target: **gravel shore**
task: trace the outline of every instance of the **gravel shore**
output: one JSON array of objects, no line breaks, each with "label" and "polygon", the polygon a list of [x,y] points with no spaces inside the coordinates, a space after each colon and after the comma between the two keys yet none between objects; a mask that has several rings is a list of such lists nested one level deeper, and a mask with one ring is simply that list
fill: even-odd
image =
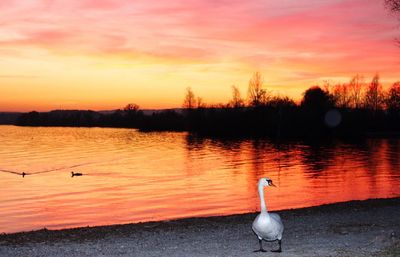
[{"label": "gravel shore", "polygon": [[[258,241],[251,229],[251,224],[257,213],[219,217],[195,218],[164,222],[156,222],[70,229],[52,231],[46,230],[0,235],[0,256],[20,257],[51,256],[130,256],[145,257],[166,256],[170,257],[181,256],[297,256],[400,256],[400,197],[391,199],[377,199],[362,201],[355,201],[294,210],[279,211],[285,226],[282,253],[253,253],[258,247]],[[272,249],[277,247],[277,243],[264,242],[264,249]]]}]

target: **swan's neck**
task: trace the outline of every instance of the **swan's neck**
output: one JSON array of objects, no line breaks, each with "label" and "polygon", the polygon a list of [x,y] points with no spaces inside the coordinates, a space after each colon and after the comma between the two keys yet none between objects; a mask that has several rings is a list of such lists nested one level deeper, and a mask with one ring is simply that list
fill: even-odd
[{"label": "swan's neck", "polygon": [[261,210],[262,213],[268,213],[267,210],[264,197],[264,190],[263,185],[260,184],[258,187],[258,191],[260,200]]}]

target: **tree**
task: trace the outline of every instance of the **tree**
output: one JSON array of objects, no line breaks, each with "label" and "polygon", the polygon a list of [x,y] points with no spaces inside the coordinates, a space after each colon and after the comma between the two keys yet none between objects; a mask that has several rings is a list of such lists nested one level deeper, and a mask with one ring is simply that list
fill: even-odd
[{"label": "tree", "polygon": [[349,93],[349,101],[350,107],[355,108],[361,108],[362,106],[362,93],[364,85],[365,85],[364,78],[358,74],[351,79],[349,84],[347,85]]},{"label": "tree", "polygon": [[369,85],[365,94],[364,100],[364,104],[365,108],[375,111],[382,109],[382,108],[384,97],[382,86],[379,81],[379,76],[380,75],[376,74]]},{"label": "tree", "polygon": [[348,84],[337,84],[333,86],[332,95],[336,106],[340,108],[349,108],[350,106],[351,99],[349,89]]},{"label": "tree", "polygon": [[139,105],[132,103],[128,104],[122,109],[126,112],[129,113],[136,113],[139,109]]},{"label": "tree", "polygon": [[248,91],[248,97],[249,105],[255,107],[265,104],[268,98],[266,90],[263,89],[263,80],[262,76],[260,72],[255,72],[249,82]]},{"label": "tree", "polygon": [[317,111],[322,111],[333,106],[333,96],[329,94],[329,92],[320,88],[319,86],[313,86],[305,91],[303,98],[301,102],[301,106],[304,108]]},{"label": "tree", "polygon": [[400,81],[399,81],[395,83],[389,88],[389,89],[385,100],[387,108],[390,111],[396,111],[400,110]]},{"label": "tree", "polygon": [[291,99],[287,96],[274,96],[273,98],[272,96],[268,103],[268,107],[269,106],[276,108],[280,108],[295,107],[296,105],[296,103]]},{"label": "tree", "polygon": [[[143,111],[139,111],[139,105],[132,103],[129,104],[127,104],[123,109],[125,116],[124,114],[125,125],[131,127],[135,127],[140,121],[143,115]],[[115,115],[114,118],[117,118]],[[117,122],[117,121],[118,120],[114,121]]]},{"label": "tree", "polygon": [[204,103],[202,98],[201,97],[197,97],[197,108],[205,108],[206,105]]},{"label": "tree", "polygon": [[232,107],[237,108],[243,107],[244,106],[244,102],[241,96],[239,89],[235,86],[233,84],[232,89],[232,99],[230,103]]},{"label": "tree", "polygon": [[189,87],[186,88],[186,93],[183,105],[183,107],[187,109],[191,109],[195,108],[196,104],[195,96],[191,88]]}]

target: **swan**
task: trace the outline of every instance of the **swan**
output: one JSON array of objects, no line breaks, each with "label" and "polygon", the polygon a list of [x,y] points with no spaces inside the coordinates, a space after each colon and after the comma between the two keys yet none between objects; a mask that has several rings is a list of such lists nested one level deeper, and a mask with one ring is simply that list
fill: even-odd
[{"label": "swan", "polygon": [[277,240],[279,244],[279,249],[271,251],[274,252],[282,252],[281,241],[282,243],[282,236],[284,228],[283,224],[279,215],[275,213],[268,213],[265,202],[264,195],[264,187],[273,186],[275,187],[271,179],[267,178],[260,178],[258,184],[258,191],[260,199],[261,207],[261,213],[257,215],[257,216],[253,222],[252,227],[253,232],[255,233],[259,241],[260,249],[254,252],[266,252],[262,246],[262,240],[271,242]]}]

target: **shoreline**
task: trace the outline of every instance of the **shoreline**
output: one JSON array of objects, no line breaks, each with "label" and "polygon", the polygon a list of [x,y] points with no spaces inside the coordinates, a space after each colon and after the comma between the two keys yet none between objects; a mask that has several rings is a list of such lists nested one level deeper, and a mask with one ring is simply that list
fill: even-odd
[{"label": "shoreline", "polygon": [[[188,218],[175,220],[89,227],[55,230],[44,229],[35,231],[4,234],[0,234],[0,256],[167,256],[261,256],[251,251],[258,249],[258,242],[251,229],[251,224],[257,213],[248,213],[235,215],[198,218]],[[398,251],[400,244],[400,198],[385,198],[327,204],[314,207],[276,211],[281,216],[285,226],[283,241],[283,253],[279,254],[265,253],[265,256],[373,256],[379,253],[385,256],[391,256],[390,251]],[[264,248],[269,249],[275,248],[275,244],[264,242]]]},{"label": "shoreline", "polygon": [[[6,123],[0,123],[0,126],[11,126],[23,128],[90,128],[113,129],[133,129],[143,133],[163,132],[170,133],[190,133],[197,136],[206,138],[229,139],[257,139],[262,138],[269,139],[273,140],[277,138],[276,135],[272,136],[263,134],[256,134],[240,133],[236,134],[232,133],[225,134],[217,133],[205,133],[201,131],[196,131],[185,129],[153,129],[137,127],[127,126],[119,126],[97,125],[21,125],[13,123],[8,124]],[[348,135],[336,136],[329,135],[325,136],[323,135],[319,135],[318,139],[325,139],[329,140],[333,139],[346,140],[373,139],[400,139],[400,132],[391,130],[380,130],[378,131],[365,131],[361,133],[352,134]],[[305,140],[308,141],[313,139],[308,136],[298,135],[283,137],[278,140],[291,141]]]}]

